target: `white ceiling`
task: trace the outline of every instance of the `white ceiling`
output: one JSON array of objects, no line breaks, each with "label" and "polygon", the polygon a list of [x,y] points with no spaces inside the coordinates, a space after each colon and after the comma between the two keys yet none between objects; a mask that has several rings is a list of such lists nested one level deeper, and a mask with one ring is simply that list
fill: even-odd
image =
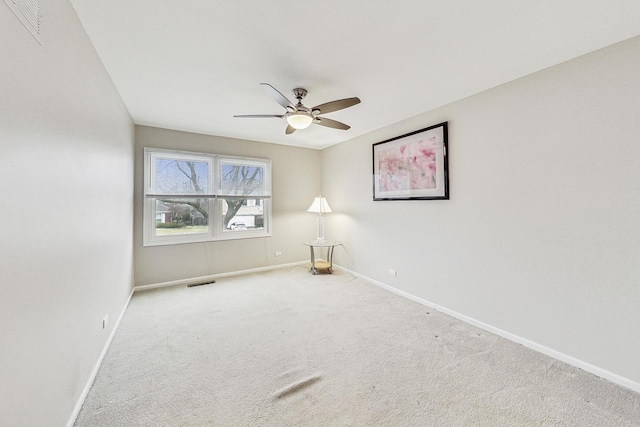
[{"label": "white ceiling", "polygon": [[[71,0],[100,57],[137,124],[245,139],[315,148],[324,148],[575,57],[640,34],[640,0],[399,0],[389,1],[367,0],[233,0]],[[308,107],[337,99],[358,96],[363,103],[326,116],[353,126],[347,131],[316,126],[285,136],[286,123],[281,119],[233,119],[234,114],[282,114],[285,110],[265,94],[258,84],[268,82],[293,101],[292,88],[303,87],[310,91],[304,102]]]}]

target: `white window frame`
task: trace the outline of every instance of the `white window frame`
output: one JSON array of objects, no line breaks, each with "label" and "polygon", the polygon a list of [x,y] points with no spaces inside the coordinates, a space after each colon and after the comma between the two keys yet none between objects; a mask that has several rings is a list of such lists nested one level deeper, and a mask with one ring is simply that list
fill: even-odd
[{"label": "white window frame", "polygon": [[[226,240],[267,237],[271,236],[271,159],[243,157],[162,149],[144,147],[143,231],[143,246],[154,246]],[[207,194],[195,194],[193,198],[205,198],[209,199],[208,214],[208,232],[193,234],[156,235],[156,200],[160,197],[153,188],[155,173],[156,161],[157,157],[204,162],[209,163],[208,189]],[[263,200],[263,229],[229,230],[223,229],[223,207],[225,195],[221,191],[222,182],[221,169],[221,164],[225,162],[259,166],[264,168],[264,190],[259,194],[246,197]]]}]

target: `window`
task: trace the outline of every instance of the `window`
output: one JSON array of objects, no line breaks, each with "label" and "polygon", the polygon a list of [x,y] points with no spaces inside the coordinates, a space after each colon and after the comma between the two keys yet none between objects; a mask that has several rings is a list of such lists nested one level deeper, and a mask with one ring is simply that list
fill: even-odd
[{"label": "window", "polygon": [[269,160],[145,148],[144,246],[269,236],[270,230],[271,164]]}]

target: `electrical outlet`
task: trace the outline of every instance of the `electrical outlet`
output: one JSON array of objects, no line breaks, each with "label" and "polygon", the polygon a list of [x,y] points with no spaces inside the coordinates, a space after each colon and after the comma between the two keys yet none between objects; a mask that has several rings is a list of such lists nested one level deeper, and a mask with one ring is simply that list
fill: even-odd
[{"label": "electrical outlet", "polygon": [[106,329],[108,322],[109,318],[108,320],[108,314],[106,314],[103,319],[102,322],[102,328],[105,329]]},{"label": "electrical outlet", "polygon": [[397,271],[393,269],[389,269],[388,272],[389,275],[393,276],[397,276]]},{"label": "electrical outlet", "polygon": [[282,254],[282,252],[280,251],[275,251],[274,256],[277,257],[281,256]]}]

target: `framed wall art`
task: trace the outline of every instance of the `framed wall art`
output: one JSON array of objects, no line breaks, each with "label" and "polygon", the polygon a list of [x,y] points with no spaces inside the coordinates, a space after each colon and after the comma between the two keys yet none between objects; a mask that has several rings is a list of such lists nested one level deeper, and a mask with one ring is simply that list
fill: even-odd
[{"label": "framed wall art", "polygon": [[374,144],[373,145],[373,201],[396,200],[426,200],[449,199],[448,166],[447,148],[448,144],[447,122],[439,124]]}]

